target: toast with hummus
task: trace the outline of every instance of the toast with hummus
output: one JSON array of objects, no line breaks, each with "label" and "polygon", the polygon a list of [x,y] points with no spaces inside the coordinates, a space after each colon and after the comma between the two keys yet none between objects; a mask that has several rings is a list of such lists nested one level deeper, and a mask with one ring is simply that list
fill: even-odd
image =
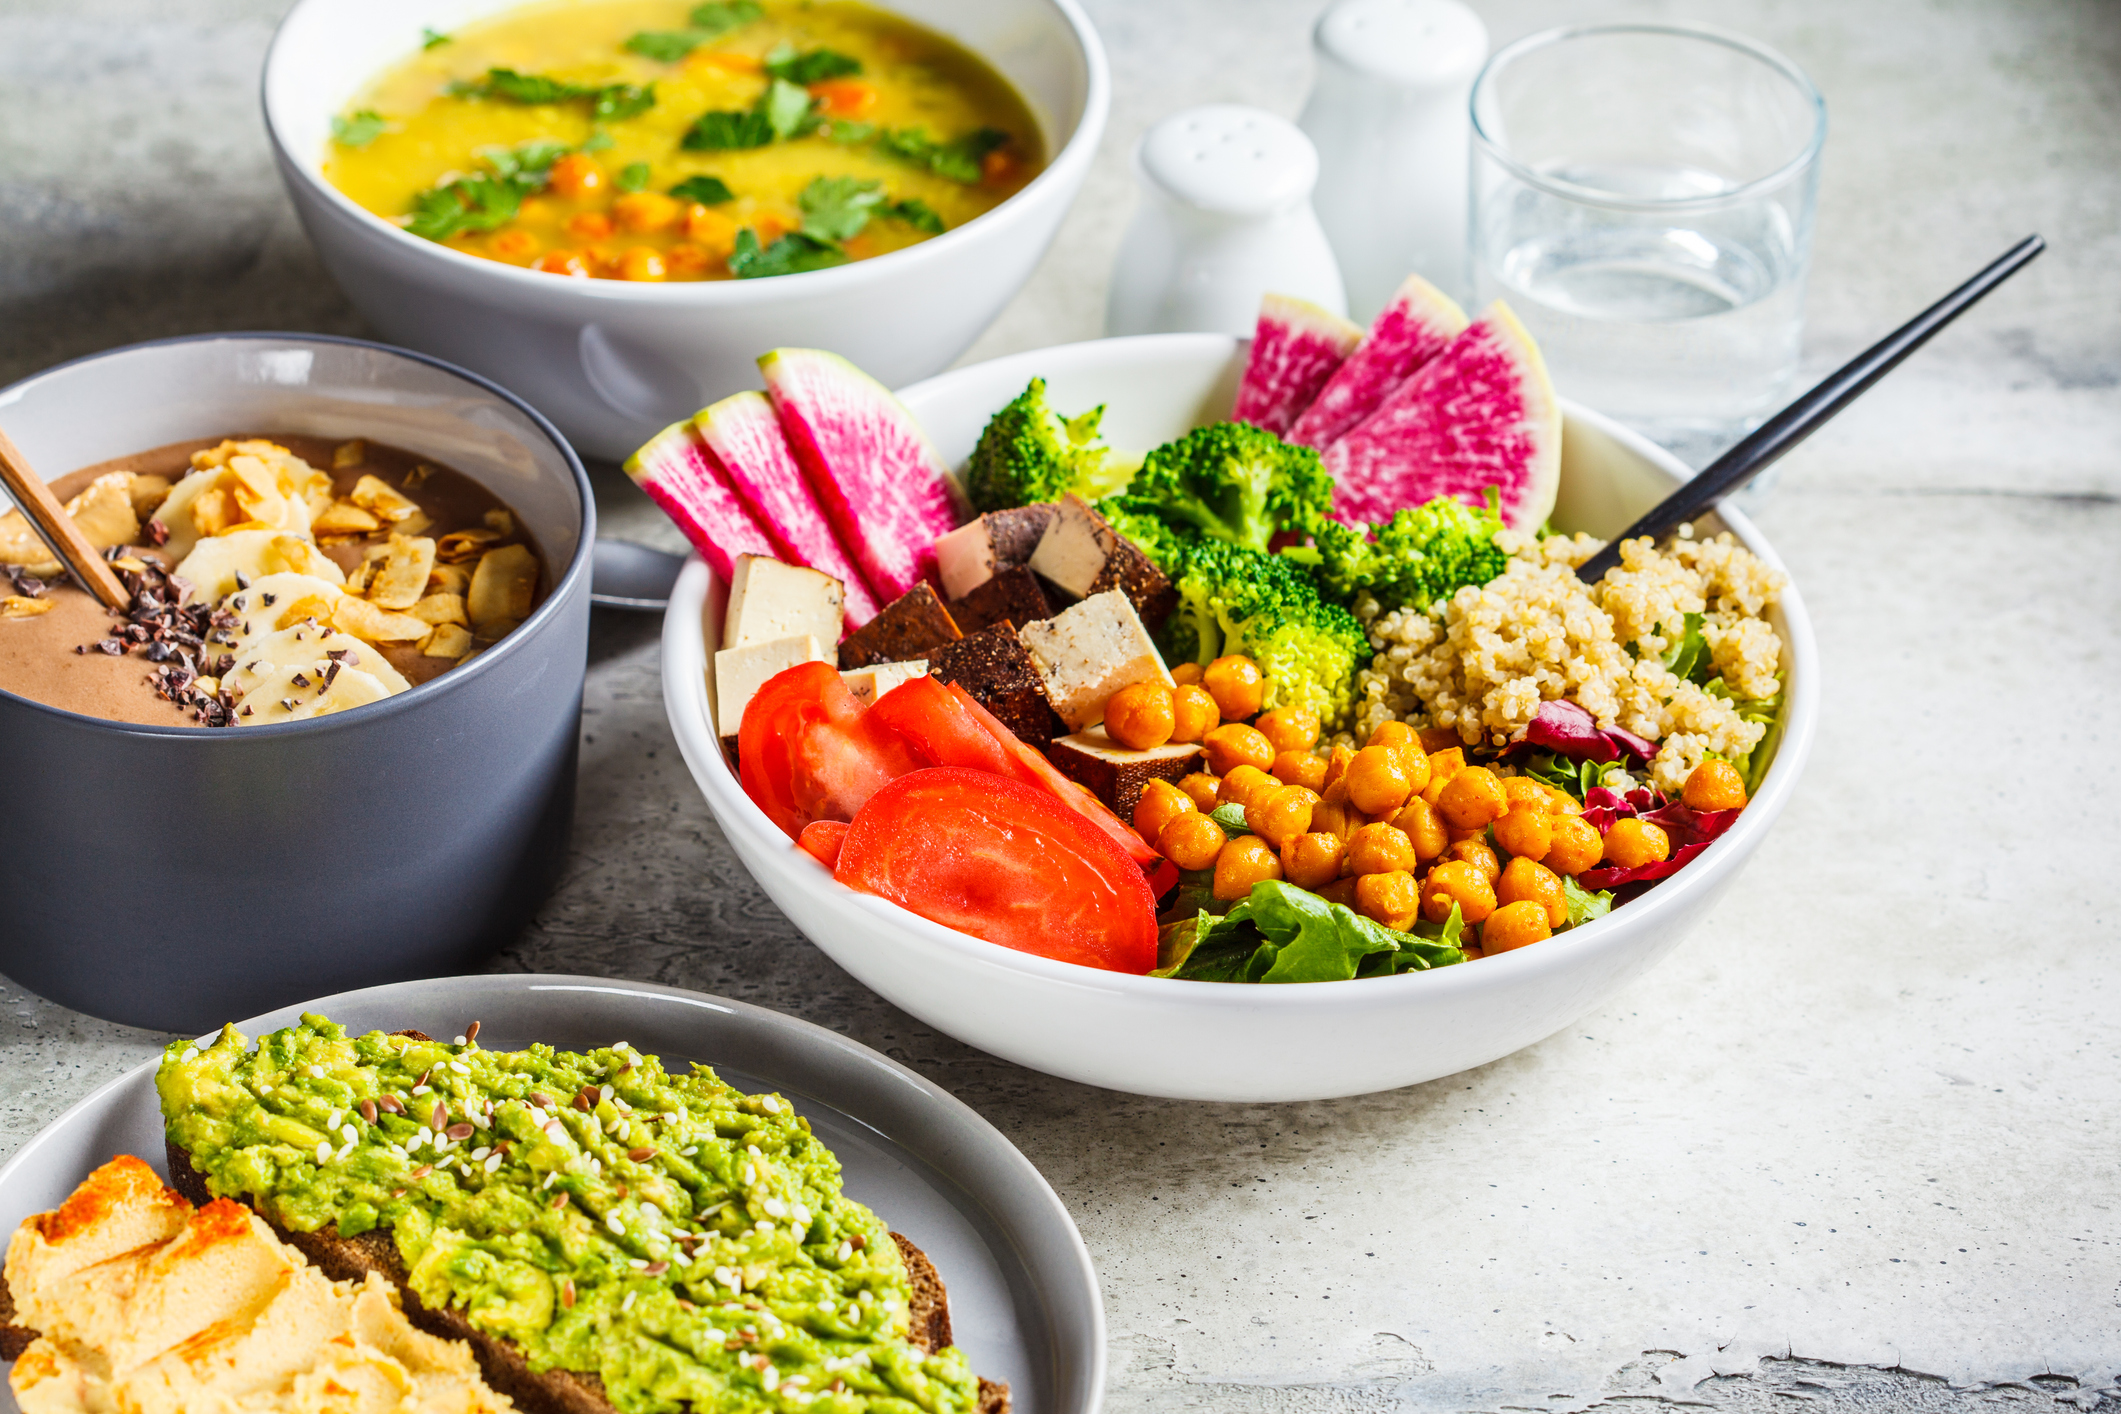
[{"label": "toast with hummus", "polygon": [[414,1330],[381,1277],[334,1283],[275,1237],[255,1212],[229,1199],[197,1205],[167,1188],[143,1160],[125,1154],[98,1169],[56,1210],[26,1218],[12,1238],[6,1260],[14,1367],[8,1379],[23,1414],[171,1414],[297,1412],[301,1414],[508,1414],[511,1402],[484,1384],[469,1346]]},{"label": "toast with hummus", "polygon": [[926,1255],[842,1191],[838,1161],[782,1098],[739,1093],[704,1067],[677,1076],[625,1044],[588,1052],[483,1050],[474,1025],[452,1043],[411,1032],[353,1036],[321,1016],[249,1042],[229,1026],[211,1044],[173,1043],[158,1072],[172,1185],[192,1199],[238,1198],[329,1278],[388,1283],[415,1327],[468,1343],[488,1384],[531,1414],[674,1414],[681,1409],[929,1410],[929,1414],[1008,1414],[1007,1386],[980,1379],[952,1344],[945,1287]]}]

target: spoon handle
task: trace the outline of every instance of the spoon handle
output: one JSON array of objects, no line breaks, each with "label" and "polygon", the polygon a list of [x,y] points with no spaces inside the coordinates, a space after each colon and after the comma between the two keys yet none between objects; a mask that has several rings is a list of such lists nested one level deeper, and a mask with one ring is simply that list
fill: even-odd
[{"label": "spoon handle", "polygon": [[1958,288],[1800,396],[1631,525],[1576,571],[1585,583],[1595,583],[1620,562],[1619,547],[1623,541],[1646,536],[1657,538],[1706,512],[1806,438],[1958,316],[2045,249],[2043,237],[2029,235]]},{"label": "spoon handle", "polygon": [[111,569],[88,542],[38,474],[4,431],[0,431],[0,479],[33,527],[85,589],[114,611],[123,612],[130,606],[131,596]]}]

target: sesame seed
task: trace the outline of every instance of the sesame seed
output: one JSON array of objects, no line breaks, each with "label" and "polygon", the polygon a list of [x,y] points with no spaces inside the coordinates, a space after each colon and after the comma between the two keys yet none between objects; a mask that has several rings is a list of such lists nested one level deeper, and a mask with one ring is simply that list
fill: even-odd
[{"label": "sesame seed", "polygon": [[760,1104],[762,1109],[769,1114],[778,1114],[780,1107],[779,1101],[773,1095],[768,1095],[761,1098]]},{"label": "sesame seed", "polygon": [[485,1163],[486,1170],[489,1174],[497,1171],[503,1160],[503,1154],[495,1153],[488,1158]]},{"label": "sesame seed", "polygon": [[615,1235],[624,1236],[626,1229],[623,1221],[618,1213],[614,1212],[607,1215],[606,1220],[606,1227]]},{"label": "sesame seed", "polygon": [[461,1034],[454,1038],[453,1044],[457,1046],[463,1046],[468,1044],[467,1037]]},{"label": "sesame seed", "polygon": [[699,1146],[695,1144],[687,1146],[680,1151],[680,1157],[691,1157],[697,1154]]},{"label": "sesame seed", "polygon": [[334,1130],[339,1127],[342,1115],[342,1109],[335,1107],[330,1110],[325,1123],[325,1129]]},{"label": "sesame seed", "polygon": [[474,1161],[482,1161],[492,1152],[488,1146],[482,1145],[471,1151],[470,1158]]},{"label": "sesame seed", "polygon": [[343,1140],[350,1145],[357,1141],[359,1132],[355,1125],[347,1123],[340,1127],[340,1133]]},{"label": "sesame seed", "polygon": [[611,1085],[605,1084],[599,1088],[598,1092],[599,1098],[603,1101],[609,1101],[613,1098],[615,1091]]},{"label": "sesame seed", "polygon": [[638,1293],[630,1290],[622,1302],[620,1309],[622,1314],[630,1311],[636,1300]]},{"label": "sesame seed", "polygon": [[554,1171],[548,1173],[541,1185],[541,1189],[549,1190],[551,1186],[558,1176],[558,1172]]},{"label": "sesame seed", "polygon": [[646,1259],[638,1258],[628,1258],[628,1264],[636,1270],[645,1270],[649,1265]]},{"label": "sesame seed", "polygon": [[317,1164],[322,1165],[329,1161],[332,1153],[331,1143],[327,1140],[319,1143],[315,1152],[315,1160]]},{"label": "sesame seed", "polygon": [[763,1211],[769,1216],[777,1219],[786,1217],[788,1212],[787,1205],[778,1198],[767,1198],[762,1205]]}]

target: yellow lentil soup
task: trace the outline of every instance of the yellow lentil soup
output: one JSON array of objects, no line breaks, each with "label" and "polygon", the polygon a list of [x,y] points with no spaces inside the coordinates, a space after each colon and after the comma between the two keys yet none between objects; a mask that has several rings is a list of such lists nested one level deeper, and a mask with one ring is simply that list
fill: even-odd
[{"label": "yellow lentil soup", "polygon": [[1044,164],[1037,126],[1019,96],[984,62],[939,34],[877,8],[847,0],[564,0],[520,8],[446,36],[430,32],[424,51],[381,77],[336,119],[325,175],[355,202],[416,234],[471,255],[561,275],[655,281],[747,278],[821,268],[904,248],[978,217],[1023,187]]}]

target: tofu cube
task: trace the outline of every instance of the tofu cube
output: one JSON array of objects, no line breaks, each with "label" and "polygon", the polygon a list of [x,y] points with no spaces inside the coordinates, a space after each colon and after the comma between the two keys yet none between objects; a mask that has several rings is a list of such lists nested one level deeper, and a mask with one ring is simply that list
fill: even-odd
[{"label": "tofu cube", "polygon": [[790,565],[762,555],[738,555],[732,574],[721,647],[738,648],[809,634],[825,645],[837,645],[843,626],[844,588],[837,578],[807,567]]},{"label": "tofu cube", "polygon": [[924,659],[907,662],[886,663],[841,672],[842,680],[865,706],[873,705],[876,700],[909,679],[926,675],[930,666]]},{"label": "tofu cube", "polygon": [[1083,599],[1113,589],[1123,591],[1145,622],[1162,623],[1176,605],[1176,593],[1168,578],[1089,504],[1071,493],[1058,502],[1057,511],[1029,560],[1029,568],[1068,593]]},{"label": "tofu cube", "polygon": [[1018,633],[1040,676],[1053,707],[1072,732],[1102,721],[1106,701],[1121,688],[1146,680],[1176,686],[1127,595],[1115,589],[1096,593],[1048,620],[1024,626]]},{"label": "tofu cube", "polygon": [[1027,563],[1056,511],[1050,503],[987,513],[935,541],[939,575],[945,592],[952,599],[961,598],[998,573]]},{"label": "tofu cube", "polygon": [[1101,726],[1058,738],[1045,748],[1047,756],[1062,772],[1094,793],[1123,820],[1130,820],[1148,781],[1159,779],[1174,782],[1201,768],[1203,750],[1198,743],[1170,743],[1146,750],[1133,750],[1116,743]]},{"label": "tofu cube", "polygon": [[768,680],[789,668],[811,661],[832,662],[829,651],[821,646],[815,635],[806,633],[765,642],[717,651],[713,667],[715,720],[718,732],[726,742],[738,736],[745,709]]}]

